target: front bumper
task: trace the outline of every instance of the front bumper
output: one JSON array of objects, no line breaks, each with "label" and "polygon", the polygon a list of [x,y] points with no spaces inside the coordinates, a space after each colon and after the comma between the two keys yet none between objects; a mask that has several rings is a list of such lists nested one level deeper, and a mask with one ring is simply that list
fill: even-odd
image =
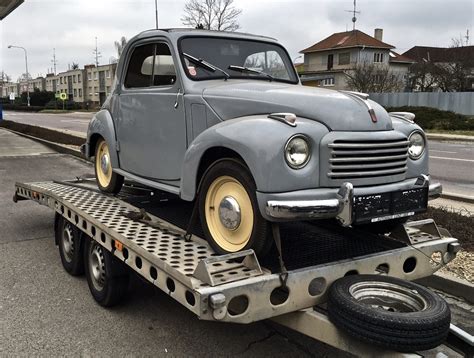
[{"label": "front bumper", "polygon": [[[428,200],[434,199],[440,196],[442,191],[442,187],[440,183],[436,183],[430,184],[430,177],[422,174],[420,177],[403,181],[404,182],[378,186],[356,188],[350,183],[343,183],[339,189],[325,189],[306,190],[301,192],[306,192],[306,197],[315,197],[317,198],[306,199],[298,198],[300,193],[292,195],[292,193],[274,194],[268,194],[258,193],[260,206],[263,198],[264,204],[264,216],[269,220],[276,221],[336,218],[344,227],[353,224],[354,196],[373,195],[395,191],[425,188],[428,188]],[[395,214],[384,217],[379,221],[409,216],[409,212],[403,214]]]}]

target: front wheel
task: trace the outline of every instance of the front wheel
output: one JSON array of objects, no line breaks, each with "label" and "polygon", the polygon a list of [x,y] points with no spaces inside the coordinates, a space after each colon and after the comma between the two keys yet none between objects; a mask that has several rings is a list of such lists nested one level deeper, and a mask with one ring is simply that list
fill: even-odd
[{"label": "front wheel", "polygon": [[208,242],[217,253],[222,254],[230,253],[252,248],[257,255],[263,256],[271,248],[271,237],[267,234],[270,232],[268,222],[260,215],[256,195],[256,185],[247,168],[238,161],[229,159],[218,162],[210,168],[203,179],[199,194],[199,207],[202,226]]},{"label": "front wheel", "polygon": [[95,157],[95,172],[98,186],[101,191],[109,193],[117,194],[121,189],[124,181],[124,177],[118,174],[113,172],[110,156],[110,152],[108,144],[105,140],[102,139],[97,142]]}]

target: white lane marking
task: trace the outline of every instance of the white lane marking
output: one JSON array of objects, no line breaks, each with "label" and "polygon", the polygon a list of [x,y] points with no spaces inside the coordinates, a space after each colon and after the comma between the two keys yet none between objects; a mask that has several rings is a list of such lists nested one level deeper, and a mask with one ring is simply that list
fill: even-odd
[{"label": "white lane marking", "polygon": [[437,152],[444,153],[455,154],[458,152],[448,151],[440,150],[430,149],[430,152]]},{"label": "white lane marking", "polygon": [[86,124],[90,122],[90,119],[63,119],[59,121],[62,122],[72,122],[77,123]]},{"label": "white lane marking", "polygon": [[474,160],[464,159],[454,158],[440,157],[434,156],[430,156],[430,159],[439,159],[448,160],[461,161],[470,162],[474,162]]}]

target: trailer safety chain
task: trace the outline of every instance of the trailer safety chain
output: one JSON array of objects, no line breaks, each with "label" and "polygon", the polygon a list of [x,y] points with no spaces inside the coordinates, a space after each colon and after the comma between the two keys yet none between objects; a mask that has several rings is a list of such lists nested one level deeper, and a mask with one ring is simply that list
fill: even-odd
[{"label": "trailer safety chain", "polygon": [[287,288],[287,286],[288,272],[284,263],[282,252],[281,243],[280,228],[278,223],[272,223],[272,231],[274,240],[278,253],[278,257],[280,268],[280,273],[279,277],[282,288]]}]

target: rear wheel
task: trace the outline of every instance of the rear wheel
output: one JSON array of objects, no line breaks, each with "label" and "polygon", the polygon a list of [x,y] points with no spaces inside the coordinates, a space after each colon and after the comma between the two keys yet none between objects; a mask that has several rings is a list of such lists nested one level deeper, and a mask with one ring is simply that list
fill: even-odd
[{"label": "rear wheel", "polygon": [[75,226],[62,217],[60,217],[56,230],[57,239],[61,261],[64,268],[68,273],[74,276],[80,275],[84,273],[83,244],[82,232]]},{"label": "rear wheel", "polygon": [[93,240],[89,239],[86,242],[84,251],[85,271],[89,288],[94,299],[101,305],[105,307],[109,307],[115,305],[121,301],[127,292],[129,280],[129,273],[127,268],[122,263],[103,247]]},{"label": "rear wheel", "polygon": [[424,287],[411,282],[392,277],[379,275],[352,275],[336,280],[329,289],[328,302],[328,316],[337,327],[351,335],[367,343],[398,351],[405,352],[431,349],[442,343],[449,333],[450,321],[450,310],[446,302],[436,294]]},{"label": "rear wheel", "polygon": [[222,254],[235,252],[251,248],[259,255],[264,255],[271,246],[267,221],[260,214],[256,197],[256,185],[247,168],[238,161],[229,159],[218,162],[210,168],[203,179],[199,194],[199,206],[202,226],[207,240],[217,253]]},{"label": "rear wheel", "polygon": [[108,193],[112,193],[117,194],[121,189],[124,181],[124,177],[114,172],[113,171],[111,163],[109,146],[104,139],[100,139],[97,144],[96,148],[95,159],[95,171],[97,183],[100,190]]}]

